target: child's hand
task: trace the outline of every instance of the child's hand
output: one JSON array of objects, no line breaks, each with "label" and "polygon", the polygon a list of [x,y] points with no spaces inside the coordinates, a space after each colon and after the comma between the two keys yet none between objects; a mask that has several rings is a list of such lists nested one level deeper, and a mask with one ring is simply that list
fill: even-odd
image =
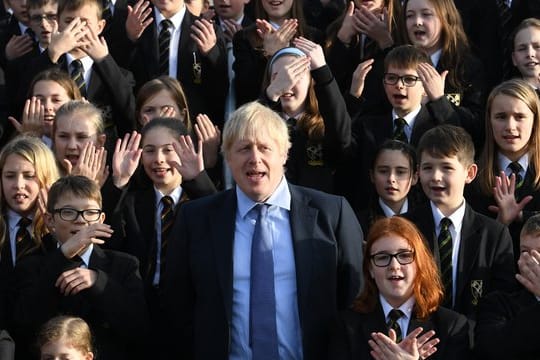
[{"label": "child's hand", "polygon": [[318,69],[322,67],[326,64],[325,58],[323,50],[321,46],[303,37],[299,37],[293,40],[294,45],[303,52],[310,58],[310,67],[311,71]]},{"label": "child's hand", "polygon": [[84,38],[86,45],[82,48],[84,52],[90,56],[96,63],[104,59],[109,53],[107,44],[105,38],[101,36],[101,37],[96,34],[91,27],[88,27],[88,31]]},{"label": "child's hand", "polygon": [[96,150],[96,146],[91,142],[87,142],[82,150],[77,163],[73,168],[70,162],[66,160],[63,161],[71,175],[77,175],[84,176],[96,182],[101,187],[108,176],[108,169],[106,165],[106,161],[107,151],[102,147]]},{"label": "child's hand", "polygon": [[117,139],[112,161],[113,175],[113,182],[116,187],[120,189],[127,185],[138,166],[142,151],[139,147],[141,139],[141,135],[135,131],[130,134],[126,134],[123,139]]},{"label": "child's hand", "polygon": [[214,125],[208,116],[204,114],[199,114],[196,119],[196,123],[194,126],[196,134],[198,139],[202,141],[203,145],[204,153],[204,164],[205,168],[211,168],[215,166],[217,162],[219,147],[221,140],[221,133],[218,127]]},{"label": "child's hand", "polygon": [[224,36],[228,42],[232,42],[233,38],[236,33],[242,29],[242,26],[231,19],[225,19],[223,22],[224,28],[225,26],[225,31],[223,32]]},{"label": "child's hand", "polygon": [[522,209],[532,200],[533,196],[526,196],[518,203],[515,197],[515,191],[516,177],[514,173],[508,178],[503,170],[500,175],[496,177],[496,182],[493,191],[494,198],[497,206],[489,206],[488,209],[493,212],[497,213],[497,220],[503,224],[508,225],[515,221],[522,218]]},{"label": "child's hand", "polygon": [[125,28],[126,28],[127,37],[133,42],[136,42],[140,37],[144,31],[153,21],[152,13],[152,9],[149,1],[139,0],[133,7],[129,5],[127,6],[128,12]]},{"label": "child's hand", "polygon": [[27,134],[40,137],[43,133],[44,125],[44,107],[39,99],[35,97],[26,100],[23,112],[22,122],[20,124],[14,117],[8,117],[9,120],[14,127],[15,127],[16,131],[22,134]]},{"label": "child's hand", "polygon": [[[110,225],[101,223],[93,223],[83,227],[79,231],[65,242],[60,248],[63,254],[67,259],[71,259],[85,249],[91,244],[103,244],[106,242],[99,238],[111,238],[113,231]],[[78,222],[82,220],[74,220]]]},{"label": "child's hand", "polygon": [[361,32],[371,39],[377,42],[379,48],[384,49],[393,45],[393,40],[389,30],[389,16],[386,8],[383,9],[382,18],[378,17],[364,6],[361,6],[357,12],[358,26]]},{"label": "child's hand", "polygon": [[270,85],[266,88],[266,93],[269,99],[276,101],[284,94],[291,90],[301,77],[306,75],[306,72],[309,72],[309,67],[310,59],[306,57],[295,57],[293,62],[280,69],[277,73],[272,75],[272,79]]},{"label": "child's hand", "polygon": [[51,36],[51,40],[47,50],[51,61],[56,64],[59,58],[64,54],[76,48],[85,46],[86,45],[85,37],[89,28],[86,23],[86,21],[82,21],[79,17],[75,17],[62,32],[58,32],[58,26],[57,22],[54,22],[53,30]]},{"label": "child's hand", "polygon": [[160,112],[160,117],[174,118],[178,118],[176,112],[175,108],[172,106],[167,106],[163,108],[162,108]]},{"label": "child's hand", "polygon": [[445,84],[445,80],[448,73],[445,69],[440,75],[435,68],[431,65],[426,63],[419,63],[417,69],[418,75],[421,81],[425,91],[428,97],[429,101],[433,101],[438,99],[444,95]]},{"label": "child's hand", "polygon": [[182,179],[187,181],[192,180],[198,176],[204,170],[203,149],[202,140],[198,139],[198,145],[199,153],[196,152],[192,141],[190,135],[181,135],[178,144],[173,141],[173,147],[179,158],[178,162],[174,161],[170,162],[169,165],[175,167],[182,177]]},{"label": "child's hand", "polygon": [[280,49],[290,46],[290,42],[295,36],[298,26],[298,19],[286,19],[282,25],[278,30],[274,30],[272,26],[265,20],[256,19],[257,32],[263,40],[264,56],[271,57]]},{"label": "child's hand", "polygon": [[359,64],[353,73],[350,89],[350,94],[358,99],[362,94],[364,89],[365,83],[365,79],[367,75],[372,68],[374,61],[373,59],[369,59]]},{"label": "child's hand", "polygon": [[337,38],[344,44],[349,45],[355,36],[361,32],[360,22],[356,14],[354,3],[353,1],[350,1],[348,6],[346,12],[343,22],[337,34]]},{"label": "child's hand", "polygon": [[95,270],[80,268],[77,268],[65,271],[60,275],[56,281],[55,286],[58,288],[59,292],[65,296],[69,296],[78,294],[80,292],[93,286],[97,279],[97,274]]},{"label": "child's hand", "polygon": [[33,47],[33,42],[31,38],[27,35],[13,35],[10,39],[6,45],[5,50],[6,60],[11,61],[20,57],[31,51]]},{"label": "child's hand", "polygon": [[540,254],[537,250],[533,250],[529,252],[523,252],[518,261],[518,266],[519,272],[516,276],[516,278],[525,288],[538,297],[540,296]]},{"label": "child's hand", "polygon": [[213,24],[209,21],[205,19],[196,20],[191,27],[192,32],[190,36],[195,42],[199,50],[203,55],[207,55],[210,51],[217,43],[217,39],[214,28]]}]

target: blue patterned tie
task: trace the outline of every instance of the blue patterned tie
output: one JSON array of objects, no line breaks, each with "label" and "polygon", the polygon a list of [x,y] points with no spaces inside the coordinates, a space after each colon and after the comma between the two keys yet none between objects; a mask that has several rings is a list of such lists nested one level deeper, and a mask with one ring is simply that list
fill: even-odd
[{"label": "blue patterned tie", "polygon": [[264,359],[279,359],[276,318],[276,308],[274,282],[274,267],[271,235],[268,220],[268,210],[269,206],[266,204],[257,204],[254,209],[258,214],[252,241],[251,262],[250,297],[250,346],[252,350],[252,358],[257,360]]}]

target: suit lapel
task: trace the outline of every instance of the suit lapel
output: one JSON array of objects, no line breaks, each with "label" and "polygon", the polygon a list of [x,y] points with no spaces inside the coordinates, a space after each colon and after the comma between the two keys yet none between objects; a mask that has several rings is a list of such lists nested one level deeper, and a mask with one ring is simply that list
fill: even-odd
[{"label": "suit lapel", "polygon": [[313,260],[313,229],[315,229],[318,210],[310,206],[309,202],[297,188],[293,185],[289,184],[291,195],[291,206],[290,217],[291,233],[293,241],[295,261],[296,281],[298,297],[298,303],[300,319],[305,318],[302,310],[309,309],[311,277]]},{"label": "suit lapel", "polygon": [[[195,19],[191,13],[186,9],[186,12],[182,21],[181,26],[181,30],[177,56],[179,60],[177,67],[177,78],[181,80],[183,83],[187,83],[191,79],[185,78],[191,70],[193,65],[194,59],[193,60],[194,55],[192,54],[197,54],[196,50],[189,46],[190,41],[191,27]],[[182,71],[186,69],[190,71],[183,74]],[[201,61],[198,58],[197,61]],[[187,65],[191,63],[191,66]]]},{"label": "suit lapel", "polygon": [[[480,228],[476,221],[476,215],[467,203],[461,231],[461,238],[459,251],[458,266],[456,277],[457,281],[456,288],[456,300],[462,298],[462,294],[468,284],[467,283],[469,279],[468,275],[475,264],[477,258],[477,254],[479,250],[479,244],[477,232]],[[458,306],[457,301],[455,301],[456,307]]]},{"label": "suit lapel", "polygon": [[411,135],[410,143],[415,146],[419,143],[420,138],[427,130],[434,125],[430,122],[430,117],[428,112],[426,108],[422,106],[414,121],[414,123]]},{"label": "suit lapel", "polygon": [[363,332],[366,339],[371,339],[371,334],[375,332],[381,332],[388,335],[387,325],[385,319],[383,310],[381,305],[378,300],[375,307],[375,311],[370,313],[365,314],[364,320],[362,323]]},{"label": "suit lapel", "polygon": [[223,194],[222,203],[214,207],[207,215],[208,225],[210,229],[216,267],[220,286],[223,297],[227,318],[230,322],[232,318],[232,305],[233,273],[233,250],[235,231],[235,223],[237,208],[236,190],[229,190]]},{"label": "suit lapel", "polygon": [[143,237],[141,242],[143,247],[143,253],[148,254],[148,251],[155,242],[156,230],[155,224],[156,214],[156,202],[154,189],[152,187],[141,193],[140,196],[136,197],[135,205],[135,212]]}]

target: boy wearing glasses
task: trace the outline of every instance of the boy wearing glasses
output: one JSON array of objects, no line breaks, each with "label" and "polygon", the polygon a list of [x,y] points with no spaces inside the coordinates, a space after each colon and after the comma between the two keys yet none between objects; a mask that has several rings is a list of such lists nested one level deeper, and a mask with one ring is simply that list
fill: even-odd
[{"label": "boy wearing glasses", "polygon": [[470,135],[460,127],[448,125],[441,125],[426,132],[419,141],[418,150],[419,176],[422,188],[429,201],[404,215],[416,225],[423,234],[434,256],[439,268],[445,293],[444,306],[463,314],[474,321],[479,300],[485,295],[495,290],[510,291],[515,288],[512,241],[507,227],[495,220],[475,212],[466,202],[463,195],[465,186],[475,178],[478,169],[474,161],[474,146]]},{"label": "boy wearing glasses", "polygon": [[36,39],[38,42],[40,53],[44,51],[48,46],[51,40],[51,37],[57,17],[58,4],[57,0],[27,0],[27,8],[29,19],[29,23],[30,27],[36,35]]},{"label": "boy wearing glasses", "polygon": [[22,262],[16,271],[16,281],[17,293],[14,309],[14,321],[17,330],[23,330],[18,335],[18,341],[25,342],[33,339],[33,332],[51,317],[61,314],[68,314],[81,317],[89,324],[95,339],[96,350],[103,359],[136,359],[140,349],[134,344],[142,344],[141,338],[147,326],[146,308],[143,291],[143,285],[138,269],[139,265],[136,257],[123,253],[102,249],[98,246],[112,235],[111,226],[104,224],[105,216],[101,209],[102,200],[99,187],[91,180],[82,176],[67,176],[57,181],[49,191],[47,209],[44,219],[54,238],[58,243],[58,248],[41,256],[29,257],[28,262]]}]

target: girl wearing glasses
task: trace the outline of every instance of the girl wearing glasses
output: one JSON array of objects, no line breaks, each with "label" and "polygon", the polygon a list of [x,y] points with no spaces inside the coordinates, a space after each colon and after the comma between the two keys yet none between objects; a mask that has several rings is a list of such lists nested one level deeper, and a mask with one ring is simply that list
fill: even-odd
[{"label": "girl wearing glasses", "polygon": [[451,102],[462,122],[467,123],[475,128],[475,133],[470,133],[477,149],[482,144],[484,103],[485,78],[481,62],[472,54],[467,37],[463,28],[461,17],[452,0],[406,0],[403,5],[403,17],[408,42],[425,51],[431,58],[432,66],[426,66],[423,71],[422,82],[429,78],[433,86],[425,87],[430,102],[445,95]]},{"label": "girl wearing glasses", "polygon": [[433,359],[467,359],[469,355],[468,321],[465,317],[450,310],[440,307],[443,297],[442,287],[436,264],[422,236],[416,227],[406,219],[399,217],[382,218],[374,223],[368,235],[363,266],[363,273],[366,285],[353,305],[352,309],[340,314],[331,345],[330,359],[423,359],[429,356]]}]

